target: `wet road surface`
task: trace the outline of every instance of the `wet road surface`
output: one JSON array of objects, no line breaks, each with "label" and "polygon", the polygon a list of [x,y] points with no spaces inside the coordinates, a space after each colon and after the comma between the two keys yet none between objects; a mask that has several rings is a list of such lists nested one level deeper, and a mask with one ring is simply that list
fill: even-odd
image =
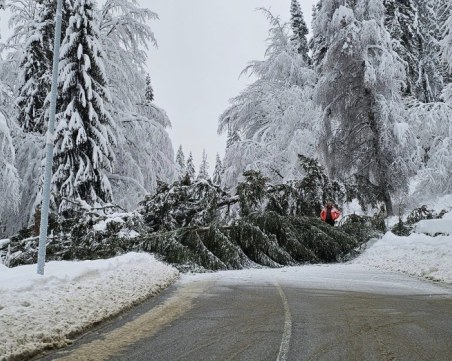
[{"label": "wet road surface", "polygon": [[133,361],[150,360],[245,360],[249,361],[276,360],[405,360],[452,361],[452,291],[450,286],[440,286],[403,276],[360,267],[339,265],[335,266],[312,266],[274,270],[260,270],[229,272],[185,277],[162,295],[75,341],[71,347],[49,355],[40,360],[129,360]]}]

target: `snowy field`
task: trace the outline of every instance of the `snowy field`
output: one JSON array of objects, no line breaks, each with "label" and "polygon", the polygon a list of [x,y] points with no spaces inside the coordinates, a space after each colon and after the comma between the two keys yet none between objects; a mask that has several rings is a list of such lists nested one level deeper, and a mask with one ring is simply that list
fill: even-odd
[{"label": "snowy field", "polygon": [[3,361],[15,357],[19,359],[32,355],[47,348],[63,346],[69,343],[69,337],[83,331],[92,325],[108,318],[159,292],[174,282],[180,276],[177,270],[156,260],[153,256],[146,254],[132,253],[108,260],[74,262],[50,262],[46,265],[45,276],[36,276],[36,266],[23,266],[9,269],[0,264],[0,360]]}]

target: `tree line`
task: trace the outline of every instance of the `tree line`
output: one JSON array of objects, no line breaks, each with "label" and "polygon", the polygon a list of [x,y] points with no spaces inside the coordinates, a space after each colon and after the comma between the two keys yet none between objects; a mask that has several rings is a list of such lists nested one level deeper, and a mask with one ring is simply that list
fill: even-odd
[{"label": "tree line", "polygon": [[408,197],[410,184],[412,197],[421,201],[428,197],[449,193],[452,189],[449,170],[452,164],[451,141],[452,119],[451,76],[452,22],[450,1],[442,0],[321,0],[314,6],[311,38],[298,0],[291,0],[291,21],[286,24],[266,9],[260,9],[271,23],[265,60],[251,62],[243,73],[256,75],[257,79],[233,100],[219,119],[219,133],[225,133],[228,137],[224,167],[224,180],[226,185],[234,187],[245,170],[258,170],[275,182],[301,178],[301,169],[295,165],[298,154],[318,159],[325,167],[329,176],[345,182],[353,181],[365,192],[371,192],[384,204],[389,214],[394,214],[394,200]]}]

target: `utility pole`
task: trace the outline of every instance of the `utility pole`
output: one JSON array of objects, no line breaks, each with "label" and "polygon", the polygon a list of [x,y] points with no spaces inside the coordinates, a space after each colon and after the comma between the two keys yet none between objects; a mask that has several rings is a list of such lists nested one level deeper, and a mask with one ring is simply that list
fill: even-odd
[{"label": "utility pole", "polygon": [[52,173],[53,155],[55,135],[55,122],[57,95],[59,59],[61,39],[62,19],[62,0],[57,0],[57,7],[55,29],[53,65],[51,96],[49,121],[46,138],[46,158],[44,184],[42,200],[39,245],[37,274],[44,275],[44,271],[46,254],[46,247],[48,224],[50,196],[50,192]]}]

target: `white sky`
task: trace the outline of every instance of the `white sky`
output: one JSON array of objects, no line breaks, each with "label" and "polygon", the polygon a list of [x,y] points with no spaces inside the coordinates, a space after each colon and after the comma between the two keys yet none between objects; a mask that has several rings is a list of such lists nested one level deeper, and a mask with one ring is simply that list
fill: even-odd
[{"label": "white sky", "polygon": [[[228,105],[228,100],[237,95],[251,81],[246,77],[239,78],[240,73],[249,61],[263,59],[266,46],[269,25],[263,14],[256,11],[258,7],[270,8],[273,13],[288,22],[290,15],[290,0],[138,0],[141,5],[149,8],[159,14],[160,20],[152,22],[151,26],[158,40],[159,48],[150,50],[149,68],[156,97],[155,103],[166,110],[173,124],[170,134],[176,152],[181,143],[187,156],[191,150],[198,165],[204,148],[207,152],[212,173],[216,154],[224,155],[225,137],[217,135],[218,118]],[[310,25],[312,8],[316,0],[299,0],[305,15],[306,20]],[[5,40],[8,35],[7,15],[0,11],[0,33]]]},{"label": "white sky", "polygon": [[[150,62],[150,71],[155,92],[157,104],[166,109],[173,125],[170,132],[175,152],[181,143],[186,155],[192,150],[196,163],[200,161],[204,147],[209,157],[210,171],[213,171],[216,153],[224,156],[225,138],[217,135],[218,118],[228,105],[228,100],[237,95],[251,81],[246,77],[239,78],[241,71],[252,60],[263,59],[266,47],[269,25],[263,14],[256,11],[258,7],[270,8],[275,15],[279,15],[286,22],[290,17],[290,0],[139,0],[160,15],[160,19],[152,25],[159,44],[158,50],[151,51]],[[308,24],[311,19],[312,7],[316,0],[300,0]]]}]

